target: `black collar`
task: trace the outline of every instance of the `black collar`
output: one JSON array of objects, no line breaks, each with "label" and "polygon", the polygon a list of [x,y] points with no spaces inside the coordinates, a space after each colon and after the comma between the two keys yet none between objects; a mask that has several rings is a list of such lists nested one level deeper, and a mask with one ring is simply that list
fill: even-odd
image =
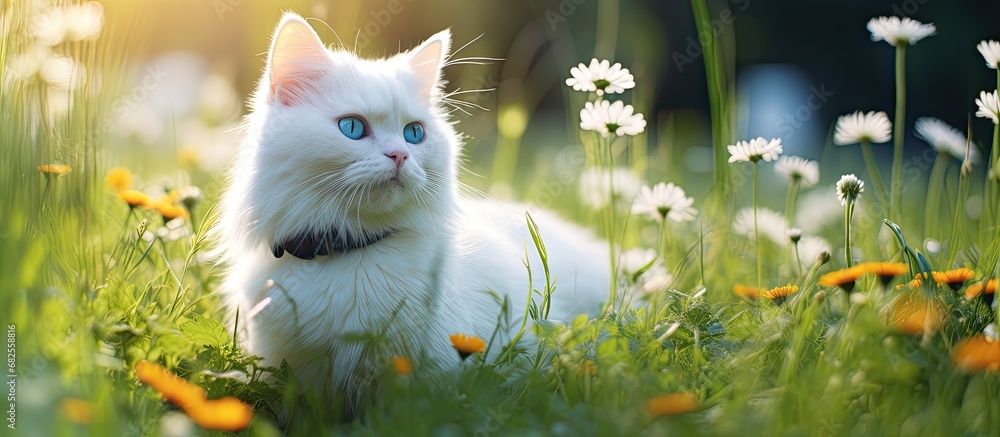
[{"label": "black collar", "polygon": [[343,236],[339,230],[333,229],[332,231],[321,233],[311,233],[303,232],[292,236],[283,240],[274,242],[271,247],[272,252],[276,258],[281,258],[285,252],[303,260],[311,260],[318,256],[326,256],[332,254],[341,254],[366,247],[376,243],[389,235],[389,231],[380,234],[364,233],[360,236]]}]

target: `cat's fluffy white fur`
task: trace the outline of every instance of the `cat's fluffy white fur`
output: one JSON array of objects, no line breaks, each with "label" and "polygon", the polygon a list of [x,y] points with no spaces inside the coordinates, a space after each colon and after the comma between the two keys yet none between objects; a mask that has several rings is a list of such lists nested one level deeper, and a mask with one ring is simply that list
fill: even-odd
[{"label": "cat's fluffy white fur", "polygon": [[[221,262],[227,267],[223,283],[232,308],[239,310],[241,339],[246,348],[272,366],[286,359],[300,379],[326,396],[347,396],[349,404],[390,355],[410,356],[418,375],[423,361],[447,368],[460,360],[447,339],[451,333],[468,333],[489,339],[501,308],[487,291],[509,296],[511,315],[520,319],[527,299],[528,279],[523,261],[526,241],[537,287],[542,283],[541,269],[523,219],[525,206],[460,196],[456,172],[461,143],[441,104],[441,70],[449,52],[450,32],[443,30],[413,50],[386,59],[366,60],[344,50],[328,50],[304,19],[290,13],[283,17],[273,37],[266,70],[254,95],[243,142],[224,195],[216,236]],[[543,211],[535,213],[558,283],[550,317],[562,318],[599,309],[609,282],[607,248],[585,230]],[[270,249],[272,243],[304,231],[334,229],[352,234],[389,232],[388,237],[358,250],[305,260],[287,254],[277,259]],[[338,128],[338,118],[357,115],[367,122],[368,135],[357,140],[348,139]],[[403,127],[412,121],[422,121],[427,135],[418,145],[404,142]],[[357,340],[357,334],[383,332],[387,341],[376,347]],[[399,150],[409,155],[398,169],[388,154]]]}]

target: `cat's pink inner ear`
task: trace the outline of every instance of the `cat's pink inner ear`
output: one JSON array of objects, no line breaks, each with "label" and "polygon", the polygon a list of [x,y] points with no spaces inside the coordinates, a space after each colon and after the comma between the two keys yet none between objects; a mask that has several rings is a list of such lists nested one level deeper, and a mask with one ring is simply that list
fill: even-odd
[{"label": "cat's pink inner ear", "polygon": [[283,18],[274,35],[269,53],[268,69],[271,100],[289,106],[300,105],[317,93],[317,83],[330,67],[330,61],[326,49],[313,29],[301,18],[296,15],[288,14]]},{"label": "cat's pink inner ear", "polygon": [[419,47],[413,50],[409,60],[409,64],[415,75],[418,89],[418,95],[428,103],[436,95],[439,85],[441,72],[450,44],[450,30],[443,30],[426,41]]}]

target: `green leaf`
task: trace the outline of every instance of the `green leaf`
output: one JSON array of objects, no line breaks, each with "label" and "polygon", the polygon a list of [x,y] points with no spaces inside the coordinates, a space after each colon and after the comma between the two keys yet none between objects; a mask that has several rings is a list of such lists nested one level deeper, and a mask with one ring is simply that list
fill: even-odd
[{"label": "green leaf", "polygon": [[227,331],[218,321],[195,314],[188,316],[193,319],[181,325],[180,329],[184,336],[194,343],[199,346],[221,347],[227,343],[229,339],[229,335]]}]

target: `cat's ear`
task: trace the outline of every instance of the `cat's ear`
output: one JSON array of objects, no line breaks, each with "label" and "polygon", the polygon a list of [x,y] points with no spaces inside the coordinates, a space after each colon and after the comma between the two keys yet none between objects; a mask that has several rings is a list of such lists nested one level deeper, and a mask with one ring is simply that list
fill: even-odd
[{"label": "cat's ear", "polygon": [[446,29],[434,35],[409,53],[408,63],[416,78],[419,96],[424,99],[425,103],[429,103],[439,94],[442,83],[441,71],[447,58],[451,42],[451,35],[450,30]]},{"label": "cat's ear", "polygon": [[303,18],[293,13],[286,13],[277,27],[273,36],[269,52],[267,72],[269,80],[269,94],[271,101],[279,102],[287,106],[294,106],[304,102],[317,93],[317,84],[321,77],[326,74],[330,67],[330,59],[326,49],[319,37]]}]

